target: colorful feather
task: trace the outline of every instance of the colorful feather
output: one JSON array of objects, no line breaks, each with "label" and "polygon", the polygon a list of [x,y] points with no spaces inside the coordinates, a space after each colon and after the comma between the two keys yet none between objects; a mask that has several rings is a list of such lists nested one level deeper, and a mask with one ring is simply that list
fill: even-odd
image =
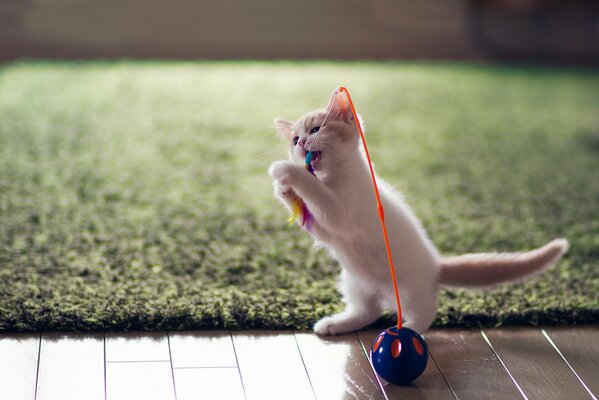
[{"label": "colorful feather", "polygon": [[[313,217],[308,208],[303,201],[299,198],[297,198],[292,205],[292,215],[290,216],[288,221],[290,225],[293,225],[296,220],[300,226],[306,230],[311,231],[311,228]],[[305,167],[310,173],[315,174],[311,165],[312,156],[312,152],[310,151],[306,153]]]}]

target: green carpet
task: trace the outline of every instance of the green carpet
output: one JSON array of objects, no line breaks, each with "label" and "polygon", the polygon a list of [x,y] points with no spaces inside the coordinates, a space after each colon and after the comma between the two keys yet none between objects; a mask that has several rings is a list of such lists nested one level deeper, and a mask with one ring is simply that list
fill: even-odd
[{"label": "green carpet", "polygon": [[437,325],[594,323],[599,315],[599,76],[598,70],[412,63],[176,62],[26,62],[0,65],[0,330],[50,330],[228,328],[306,328],[319,318],[343,307],[334,286],[339,267],[323,253],[313,249],[307,235],[286,225],[286,213],[272,197],[267,165],[286,154],[271,124],[275,116],[293,118],[325,104],[333,87],[346,84],[367,124],[370,149],[380,175],[401,189],[443,253],[530,249],[558,236],[568,237],[572,249],[560,263],[538,279],[485,292],[441,290]]}]

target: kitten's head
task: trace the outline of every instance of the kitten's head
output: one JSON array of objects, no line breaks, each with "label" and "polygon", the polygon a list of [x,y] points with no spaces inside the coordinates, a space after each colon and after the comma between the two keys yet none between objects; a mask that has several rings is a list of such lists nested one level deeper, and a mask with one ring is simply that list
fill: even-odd
[{"label": "kitten's head", "polygon": [[321,109],[308,113],[297,121],[293,122],[279,118],[275,119],[275,125],[280,136],[288,142],[290,160],[300,164],[304,164],[307,152],[313,151],[312,167],[317,173],[331,171],[335,166],[344,164],[344,162],[355,158],[359,143],[359,136],[347,96],[344,92],[338,92],[329,105],[330,112],[327,117],[327,109]]}]

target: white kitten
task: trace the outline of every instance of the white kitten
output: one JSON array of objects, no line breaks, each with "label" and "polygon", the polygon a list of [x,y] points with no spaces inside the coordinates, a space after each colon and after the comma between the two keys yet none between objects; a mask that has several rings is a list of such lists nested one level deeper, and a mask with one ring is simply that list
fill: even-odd
[{"label": "white kitten", "polygon": [[[377,320],[385,310],[395,310],[395,300],[371,178],[356,126],[345,95],[342,91],[336,95],[324,127],[325,110],[312,111],[295,123],[280,119],[274,121],[280,135],[289,141],[289,161],[281,160],[273,163],[268,171],[274,179],[275,196],[290,208],[297,196],[302,199],[313,216],[310,232],[317,245],[326,248],[342,267],[339,289],[347,306],[343,312],[323,318],[314,325],[317,334],[339,334],[359,329]],[[405,325],[419,332],[426,331],[436,316],[436,296],[439,285],[466,287],[482,287],[516,280],[541,271],[560,258],[569,249],[566,239],[557,239],[534,251],[519,253],[470,254],[449,258],[441,257],[418,220],[400,194],[377,176],[397,276]],[[307,151],[316,152],[312,164],[316,177],[309,173],[303,166]]]}]

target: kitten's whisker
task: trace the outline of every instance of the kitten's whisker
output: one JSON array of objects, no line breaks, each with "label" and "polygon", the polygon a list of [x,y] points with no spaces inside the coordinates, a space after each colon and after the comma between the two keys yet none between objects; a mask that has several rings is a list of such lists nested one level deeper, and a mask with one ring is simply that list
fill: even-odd
[{"label": "kitten's whisker", "polygon": [[258,153],[255,156],[258,158],[264,158],[268,156],[273,156],[271,155],[276,154],[280,156],[280,158],[286,158],[286,154],[285,153],[280,151],[281,150],[271,150],[273,151],[269,151]]},{"label": "kitten's whisker", "polygon": [[256,129],[263,130],[275,130],[276,128],[276,126],[275,125],[271,125],[269,126],[265,126],[259,127]]},{"label": "kitten's whisker", "polygon": [[270,151],[266,151],[258,153],[256,154],[262,155],[279,154],[286,154],[283,151],[279,150],[268,150]]}]

